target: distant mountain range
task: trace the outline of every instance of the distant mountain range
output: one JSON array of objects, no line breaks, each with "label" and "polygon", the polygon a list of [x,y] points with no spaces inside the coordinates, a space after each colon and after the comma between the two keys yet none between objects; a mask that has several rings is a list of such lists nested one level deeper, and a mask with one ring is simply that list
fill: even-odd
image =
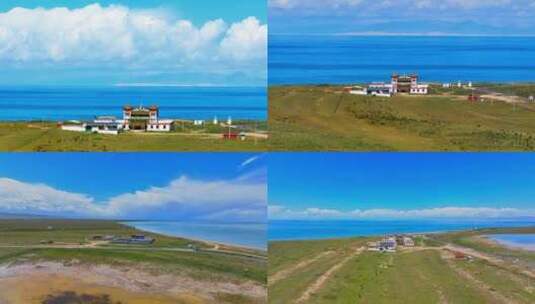
[{"label": "distant mountain range", "polygon": [[55,218],[51,216],[37,215],[28,214],[8,213],[0,213],[0,219],[27,219],[46,218]]},{"label": "distant mountain range", "polygon": [[387,19],[381,20],[369,20],[365,18],[356,18],[352,16],[338,16],[334,19],[316,18],[307,18],[305,23],[299,19],[295,20],[279,19],[275,19],[270,29],[270,34],[306,34],[310,35],[323,34],[372,34],[381,35],[382,33],[408,35],[420,35],[425,36],[429,35],[464,36],[532,36],[534,34],[531,28],[518,26],[514,27],[502,27],[471,20],[465,21],[423,20],[391,20]]}]

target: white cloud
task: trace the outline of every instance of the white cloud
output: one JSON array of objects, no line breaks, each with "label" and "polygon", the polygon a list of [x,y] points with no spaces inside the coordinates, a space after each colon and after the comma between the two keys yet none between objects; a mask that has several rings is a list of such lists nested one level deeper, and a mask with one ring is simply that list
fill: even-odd
[{"label": "white cloud", "polygon": [[63,63],[78,66],[112,65],[127,66],[133,69],[147,67],[159,67],[163,63],[170,68],[180,68],[186,71],[197,70],[207,71],[206,67],[216,70],[236,69],[245,73],[253,66],[265,67],[267,58],[267,25],[261,23],[253,16],[231,25],[220,19],[209,21],[201,26],[194,25],[191,21],[173,19],[161,12],[154,10],[134,10],[118,5],[102,6],[96,3],[79,9],[57,8],[48,9],[42,8],[29,9],[17,8],[0,14],[0,63],[29,64]]},{"label": "white cloud", "polygon": [[140,217],[153,213],[160,216],[165,212],[193,218],[212,218],[218,214],[231,215],[224,211],[234,210],[233,217],[256,212],[262,208],[265,215],[267,190],[265,184],[238,180],[224,181],[203,181],[193,180],[186,177],[182,177],[163,187],[154,187],[144,190],[120,195],[112,198],[105,203],[108,214],[118,217]]},{"label": "white cloud", "polygon": [[[323,9],[349,9],[357,7],[366,8],[373,8],[396,7],[403,8],[406,10],[415,9],[445,9],[450,8],[475,9],[489,7],[506,7],[513,4],[512,0],[405,0],[391,1],[387,0],[383,1],[369,0],[333,0],[329,1],[315,0],[269,0],[269,7],[279,9]],[[529,5],[531,0],[519,0],[514,2],[523,5]]]},{"label": "white cloud", "polygon": [[5,212],[29,212],[27,213],[40,212],[49,213],[62,212],[71,214],[74,213],[80,213],[91,214],[102,210],[94,203],[92,198],[83,194],[69,192],[58,190],[52,187],[42,184],[30,184],[7,178],[0,178],[0,211]]},{"label": "white cloud", "polygon": [[310,0],[269,0],[268,4],[271,7],[284,9],[301,8],[322,8],[320,7],[329,8],[335,8],[347,6],[356,6],[362,3],[366,2],[366,0],[332,0],[328,1]]},{"label": "white cloud", "polygon": [[526,217],[535,217],[535,209],[500,208],[480,207],[446,207],[423,209],[404,210],[388,209],[376,209],[344,211],[333,209],[309,208],[301,210],[293,210],[280,205],[270,205],[268,209],[269,218],[272,219],[374,219],[397,218],[413,219],[422,218],[503,218]]},{"label": "white cloud", "polygon": [[254,163],[263,158],[265,154],[259,154],[248,158],[245,160],[240,164],[240,168],[244,168]]},{"label": "white cloud", "polygon": [[98,202],[88,195],[73,193],[56,189],[47,185],[26,183],[6,178],[0,179],[0,212],[38,214],[62,216],[133,219],[133,218],[180,219],[207,219],[264,221],[266,216],[266,207],[267,191],[265,183],[243,178],[228,180],[205,181],[192,179],[183,176],[162,187],[153,187],[130,193],[125,193],[111,198],[102,202]]},{"label": "white cloud", "polygon": [[266,39],[268,32],[267,25],[262,25],[255,17],[249,17],[241,22],[233,24],[227,31],[225,37],[221,42],[221,53],[226,57],[238,60],[247,60],[256,59],[261,60],[267,58],[267,39]]}]

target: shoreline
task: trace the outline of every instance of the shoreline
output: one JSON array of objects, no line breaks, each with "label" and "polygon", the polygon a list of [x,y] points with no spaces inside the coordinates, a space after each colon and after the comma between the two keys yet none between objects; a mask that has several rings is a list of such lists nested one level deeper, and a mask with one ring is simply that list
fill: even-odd
[{"label": "shoreline", "polygon": [[[531,244],[527,244],[526,246],[523,246],[516,244],[513,242],[501,240],[493,239],[493,236],[495,236],[498,234],[489,234],[485,235],[481,235],[480,238],[481,239],[486,242],[495,246],[497,246],[504,247],[511,250],[519,250],[524,251],[535,252],[535,243]],[[516,235],[533,235],[535,238],[535,234],[531,233],[519,233]],[[512,233],[508,233],[506,234],[510,234]]]},{"label": "shoreline", "polygon": [[[360,85],[365,85],[365,84],[373,82],[373,80],[370,80],[367,82],[358,81],[354,82],[328,82],[306,83],[272,83],[268,84],[268,87],[330,87]],[[535,85],[535,79],[528,81],[484,81],[482,82],[472,81],[473,87],[477,89],[477,86],[494,85]],[[442,85],[445,81],[429,80],[424,83],[438,86]],[[453,83],[453,81],[450,82]]]},{"label": "shoreline", "polygon": [[[411,232],[393,232],[382,234],[358,235],[349,236],[343,237],[337,237],[315,238],[307,238],[285,239],[268,239],[268,244],[274,242],[313,241],[341,240],[351,239],[356,238],[378,238],[383,237],[386,235],[393,235],[398,234],[412,236],[426,234],[441,234],[461,232],[474,231],[479,231],[491,229],[506,229],[529,228],[535,228],[535,226],[531,225],[527,225],[525,226],[514,226],[492,227],[488,227],[473,229],[459,229],[443,230]],[[514,233],[506,232],[505,234],[526,234],[524,233]]]},{"label": "shoreline", "polygon": [[[248,250],[254,250],[263,252],[267,252],[267,248],[261,248],[252,246],[248,246],[237,244],[228,243],[208,240],[200,238],[169,234],[156,231],[151,231],[145,228],[140,228],[133,225],[129,225],[127,221],[119,221],[116,223],[122,224],[134,229],[145,232],[155,234],[159,234],[163,236],[175,238],[179,238],[193,241],[203,243],[214,246],[214,247],[221,246],[231,247],[239,249]],[[168,222],[177,223],[176,221],[166,221]],[[141,222],[139,221],[130,221],[131,222]]]}]

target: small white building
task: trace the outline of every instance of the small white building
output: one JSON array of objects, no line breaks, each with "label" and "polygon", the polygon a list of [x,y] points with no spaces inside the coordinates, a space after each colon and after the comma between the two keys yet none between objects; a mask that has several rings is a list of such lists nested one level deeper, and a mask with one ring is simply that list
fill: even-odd
[{"label": "small white building", "polygon": [[415,242],[414,241],[411,237],[406,236],[404,237],[403,238],[403,246],[408,247],[413,247],[415,246]]},{"label": "small white building", "polygon": [[195,126],[203,126],[205,123],[205,121],[203,120],[194,120],[193,122]]},{"label": "small white building", "polygon": [[98,116],[93,120],[84,122],[61,124],[61,130],[94,133],[116,135],[121,131],[127,131],[131,130],[136,131],[163,132],[168,132],[172,130],[175,121],[171,119],[159,119],[159,109],[155,106],[148,108],[141,107],[137,108],[133,108],[129,106],[125,106],[123,109],[123,119],[118,119],[113,116]]},{"label": "small white building", "polygon": [[425,84],[416,84],[418,85],[411,86],[410,93],[410,94],[419,95],[424,95],[428,94],[428,88],[429,86]]},{"label": "small white building", "polygon": [[394,90],[392,84],[388,84],[383,82],[373,82],[368,86],[367,90],[367,94],[369,95],[381,97],[390,97],[394,94]]},{"label": "small white building", "polygon": [[213,122],[214,125],[218,125],[219,123],[218,118],[216,117],[214,117]]},{"label": "small white building", "polygon": [[151,122],[148,123],[147,127],[147,131],[152,132],[170,132],[174,123],[174,120],[170,119],[159,119],[159,120]]},{"label": "small white building", "polygon": [[346,87],[345,90],[347,92],[349,92],[349,94],[356,95],[368,95],[368,91],[367,88],[364,88],[360,86],[354,86],[350,87]]},{"label": "small white building", "polygon": [[377,242],[376,247],[380,252],[395,252],[397,247],[396,237],[387,237]]}]

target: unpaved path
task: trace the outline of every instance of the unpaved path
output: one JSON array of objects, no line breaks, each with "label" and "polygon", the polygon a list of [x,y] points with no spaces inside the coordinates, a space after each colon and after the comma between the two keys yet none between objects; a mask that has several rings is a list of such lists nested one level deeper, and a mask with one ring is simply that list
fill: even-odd
[{"label": "unpaved path", "polygon": [[169,247],[154,247],[124,246],[107,246],[109,247],[101,246],[108,243],[91,243],[87,244],[64,244],[42,245],[0,245],[0,248],[10,248],[33,249],[94,249],[103,250],[126,251],[141,251],[183,252],[188,253],[203,252],[230,255],[240,256],[262,260],[267,260],[266,256],[259,255],[238,251],[223,249],[219,247],[212,249],[196,249]]},{"label": "unpaved path", "polygon": [[348,262],[348,261],[357,256],[365,250],[365,247],[361,247],[356,250],[354,254],[348,256],[325,272],[311,285],[306,289],[299,299],[296,300],[295,303],[302,303],[306,301],[315,293],[320,290],[328,279],[338,270]]},{"label": "unpaved path", "polygon": [[484,95],[481,95],[481,98],[486,99],[491,99],[504,102],[513,104],[518,103],[523,103],[527,102],[522,98],[517,96],[512,96],[496,94],[488,94]]},{"label": "unpaved path", "polygon": [[441,256],[447,263],[449,267],[453,270],[461,277],[477,288],[479,290],[493,300],[491,303],[499,303],[514,304],[519,303],[506,297],[498,292],[493,291],[491,287],[484,282],[476,278],[469,272],[455,265],[454,261],[454,257],[451,253],[449,254],[442,254]]},{"label": "unpaved path", "polygon": [[[504,267],[508,268],[505,263],[502,259],[485,254],[470,248],[463,247],[456,245],[449,244],[445,246],[444,245],[443,249],[460,252],[466,255],[470,255],[480,259],[484,260],[493,265],[500,267]],[[535,274],[532,270],[524,269],[520,272],[531,278],[535,279]]]},{"label": "unpaved path", "polygon": [[268,281],[268,285],[270,286],[294,273],[294,272],[306,267],[315,262],[325,257],[332,255],[335,251],[325,251],[313,257],[300,262],[290,267],[277,272],[269,277]]}]

